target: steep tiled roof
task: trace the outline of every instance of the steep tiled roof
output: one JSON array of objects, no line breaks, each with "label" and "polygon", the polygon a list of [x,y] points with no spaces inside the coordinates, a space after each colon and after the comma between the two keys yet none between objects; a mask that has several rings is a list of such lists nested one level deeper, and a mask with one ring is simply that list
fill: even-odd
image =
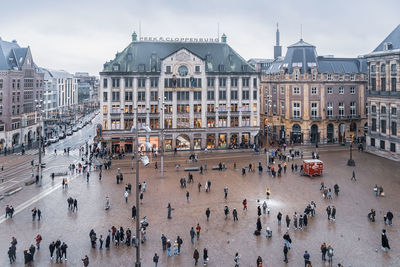
[{"label": "steep tiled roof", "polygon": [[[219,66],[224,65],[224,72],[255,72],[255,71],[249,64],[226,43],[193,43],[171,42],[147,42],[142,41],[138,42],[131,42],[121,53],[117,53],[115,59],[104,64],[104,72],[113,72],[113,65],[119,64],[119,72],[160,72],[161,65],[161,61],[168,56],[182,49],[185,49],[206,61],[206,72],[219,72]],[[242,66],[246,66],[246,70],[244,71],[243,70]],[[144,71],[138,66],[144,67]]]},{"label": "steep tiled roof", "polygon": [[364,59],[358,58],[338,58],[318,56],[316,50],[315,46],[305,42],[301,39],[300,41],[288,47],[286,55],[283,59],[279,58],[271,65],[267,72],[268,73],[279,73],[282,67],[287,73],[293,73],[293,68],[298,67],[301,73],[305,73],[310,72],[313,67],[317,67],[319,73],[366,73],[366,63]]},{"label": "steep tiled roof", "polygon": [[373,52],[376,52],[385,51],[385,43],[391,43],[391,49],[400,49],[400,24],[383,40]]},{"label": "steep tiled roof", "polygon": [[[21,49],[19,45],[14,41],[13,42],[9,42],[5,41],[0,38],[0,70],[7,70],[12,69],[12,68],[17,66],[17,61],[16,56],[14,50],[19,49]],[[18,55],[22,54],[20,52],[19,50]]]}]

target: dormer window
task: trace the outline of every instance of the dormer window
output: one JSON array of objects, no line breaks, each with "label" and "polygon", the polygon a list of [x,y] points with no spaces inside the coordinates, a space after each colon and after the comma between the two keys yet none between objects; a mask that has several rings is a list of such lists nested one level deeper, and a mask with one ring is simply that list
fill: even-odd
[{"label": "dormer window", "polygon": [[332,74],[328,74],[327,77],[328,81],[331,81],[332,79]]},{"label": "dormer window", "polygon": [[355,79],[355,74],[351,74],[350,77],[351,81],[354,81]]},{"label": "dormer window", "polygon": [[386,43],[384,43],[384,49],[385,51],[390,50],[394,49],[393,48],[393,47],[392,43],[388,42]]},{"label": "dormer window", "polygon": [[312,72],[312,80],[315,81],[316,79],[316,72],[314,72],[316,71]]},{"label": "dormer window", "polygon": [[222,64],[221,63],[218,67],[218,69],[220,72],[224,72],[225,70],[225,66]]},{"label": "dormer window", "polygon": [[138,65],[138,69],[140,72],[144,72],[145,70],[145,64],[140,64]]},{"label": "dormer window", "polygon": [[243,65],[241,66],[242,72],[247,72],[247,65]]},{"label": "dormer window", "polygon": [[120,68],[119,64],[114,64],[113,67],[113,71],[119,71],[120,69]]},{"label": "dormer window", "polygon": [[299,72],[297,71],[295,71],[295,80],[297,81],[299,77]]}]

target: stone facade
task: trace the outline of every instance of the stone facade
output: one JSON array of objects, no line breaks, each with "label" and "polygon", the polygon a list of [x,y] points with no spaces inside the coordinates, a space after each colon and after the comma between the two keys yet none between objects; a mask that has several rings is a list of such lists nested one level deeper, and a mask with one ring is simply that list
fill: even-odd
[{"label": "stone facade", "polygon": [[[139,141],[142,147],[146,142],[153,148],[157,149],[161,144],[161,132],[163,132],[165,149],[170,150],[209,149],[248,146],[254,143],[259,130],[260,121],[259,88],[259,77],[252,67],[234,52],[225,42],[219,43],[173,43],[139,42],[134,39],[130,46],[123,52],[124,58],[118,53],[115,60],[105,65],[105,69],[100,75],[100,105],[104,130],[102,138],[105,145],[114,150],[123,149],[129,152],[132,148],[132,136],[129,132],[130,128],[135,125],[142,126],[147,125],[152,129],[151,133],[140,132]],[[121,66],[125,65],[125,60],[130,60],[130,51],[136,49],[147,50],[152,49],[144,62],[150,62],[149,67],[132,59],[131,65],[133,69],[129,71],[121,71]],[[168,54],[162,54],[168,49]],[[221,64],[215,65],[215,61]]]},{"label": "stone facade", "polygon": [[39,70],[33,61],[32,55],[29,47],[25,48],[21,48],[16,41],[9,42],[5,41],[0,38],[0,132],[0,150],[6,148],[10,149],[24,145],[29,147],[36,139],[40,131],[39,122],[39,117],[36,111],[41,108],[41,100],[43,96],[43,83],[44,75]]},{"label": "stone facade", "polygon": [[368,85],[367,98],[369,109],[369,115],[368,119],[369,131],[367,137],[367,150],[377,154],[392,158],[396,160],[400,160],[400,24],[372,53],[365,55],[368,65]]},{"label": "stone facade", "polygon": [[261,111],[261,125],[265,132],[270,124],[270,133],[275,140],[290,143],[343,143],[356,138],[365,136],[364,125],[366,121],[365,103],[366,77],[364,70],[365,63],[362,59],[323,57],[317,56],[315,47],[300,40],[300,42],[288,47],[288,51],[285,57],[276,59],[267,72],[261,79],[261,88],[263,103]]}]

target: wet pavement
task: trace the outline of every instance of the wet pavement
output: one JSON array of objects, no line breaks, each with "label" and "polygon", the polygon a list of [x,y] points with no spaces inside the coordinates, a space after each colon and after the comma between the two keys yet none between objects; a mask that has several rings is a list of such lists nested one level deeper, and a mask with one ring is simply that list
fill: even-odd
[{"label": "wet pavement", "polygon": [[[286,174],[274,179],[265,172],[259,176],[258,171],[242,176],[240,169],[251,162],[257,165],[259,160],[265,161],[265,156],[246,151],[200,153],[198,163],[188,163],[188,153],[181,153],[175,157],[171,154],[166,155],[166,175],[161,179],[159,171],[154,169],[154,160],[160,168],[159,158],[152,159],[152,164],[146,167],[140,166],[140,181],[146,181],[147,185],[140,216],[147,216],[150,225],[147,230],[147,241],[142,246],[142,266],[153,266],[152,259],[155,252],[161,256],[159,266],[193,266],[193,250],[198,247],[201,258],[204,247],[208,247],[209,259],[208,266],[234,266],[233,258],[237,251],[241,256],[241,266],[255,266],[258,255],[264,259],[264,266],[304,266],[303,255],[305,250],[309,251],[313,266],[325,266],[321,260],[320,246],[322,242],[330,243],[334,249],[333,265],[341,263],[345,266],[400,266],[400,250],[399,227],[400,217],[399,202],[400,184],[399,163],[365,153],[354,152],[356,182],[350,180],[353,167],[346,166],[349,151],[341,147],[320,148],[320,157],[325,163],[324,176],[311,179],[291,172],[290,165]],[[36,234],[40,233],[43,238],[41,251],[35,253],[35,266],[56,266],[55,260],[50,261],[48,247],[49,243],[58,239],[68,244],[68,261],[62,265],[82,266],[81,260],[86,253],[90,259],[90,266],[132,266],[135,261],[135,248],[122,245],[118,248],[112,245],[110,250],[91,249],[88,232],[93,228],[99,237],[101,233],[104,237],[111,226],[129,228],[135,233],[135,223],[131,218],[131,208],[135,201],[134,193],[130,195],[128,205],[123,198],[125,183],[134,183],[135,176],[129,155],[123,160],[113,161],[111,170],[103,171],[103,179],[98,181],[98,171],[91,171],[89,184],[83,176],[71,176],[68,190],[61,189],[61,177],[56,177],[54,184],[49,182],[42,188],[25,189],[11,198],[0,200],[2,208],[7,204],[20,205],[19,213],[12,219],[0,220],[0,267],[9,265],[6,254],[12,235],[18,239],[17,252],[17,267],[23,264],[23,249],[33,244]],[[289,229],[293,241],[288,264],[283,263],[283,236],[286,226],[278,226],[276,216],[279,211],[284,215],[302,212],[311,199],[317,203],[316,216],[310,219],[307,229],[299,230]],[[169,258],[162,252],[160,236],[163,232],[173,242],[179,234],[183,240],[181,255]],[[270,214],[260,216],[263,227],[262,236],[253,235],[257,217],[257,206],[265,200],[265,191],[268,186],[271,190],[271,197],[267,202],[271,210]],[[185,175],[188,179],[188,173],[182,171],[185,166],[199,166],[206,163],[209,169],[202,175],[194,173],[194,182],[182,190],[178,180]],[[319,190],[321,180],[331,189],[336,182],[340,187],[339,197],[324,201]],[[392,248],[387,254],[380,249],[381,231],[385,227]],[[224,219],[223,209],[225,205],[238,210],[239,222],[234,222],[232,218]],[[202,226],[200,240],[191,245],[189,232],[198,223]],[[328,205],[335,205],[337,209],[336,222],[328,221],[325,210]],[[42,209],[42,222],[32,222],[30,210],[34,207]],[[393,227],[385,226],[382,217],[389,209],[394,213]],[[68,210],[67,197],[78,198],[78,211],[74,213]],[[372,189],[375,184],[382,185],[387,196],[376,198]],[[366,216],[372,207],[377,211],[376,223],[369,222]],[[227,171],[212,171],[211,167],[221,161],[227,165]],[[115,175],[119,166],[125,178],[122,184],[116,185]],[[108,212],[104,210],[105,196],[111,198],[111,208]],[[172,204],[172,220],[167,219],[167,202]],[[265,230],[268,225],[274,233],[271,239],[265,238]],[[210,194],[205,192],[204,186],[208,179],[212,182]],[[248,211],[242,211],[242,201],[246,197],[248,201]],[[211,211],[210,221],[206,221],[205,211],[208,206]],[[228,200],[224,199],[223,189],[227,185],[229,189]],[[305,156],[309,156],[311,148],[305,148]],[[186,191],[190,192],[190,201],[186,202]],[[181,165],[179,171],[174,170],[176,162]],[[203,185],[200,193],[197,188],[198,181]],[[237,162],[238,170],[233,169],[233,161]],[[300,163],[302,159],[295,159],[295,163]]]}]

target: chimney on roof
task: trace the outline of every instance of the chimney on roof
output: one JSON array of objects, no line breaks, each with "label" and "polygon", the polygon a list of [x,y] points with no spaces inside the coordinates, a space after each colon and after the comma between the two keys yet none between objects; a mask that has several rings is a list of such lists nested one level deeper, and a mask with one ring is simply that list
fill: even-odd
[{"label": "chimney on roof", "polygon": [[132,42],[136,42],[137,40],[137,35],[135,31],[134,31],[132,35]]},{"label": "chimney on roof", "polygon": [[226,43],[227,41],[227,37],[224,32],[221,38],[222,42],[222,43]]}]

